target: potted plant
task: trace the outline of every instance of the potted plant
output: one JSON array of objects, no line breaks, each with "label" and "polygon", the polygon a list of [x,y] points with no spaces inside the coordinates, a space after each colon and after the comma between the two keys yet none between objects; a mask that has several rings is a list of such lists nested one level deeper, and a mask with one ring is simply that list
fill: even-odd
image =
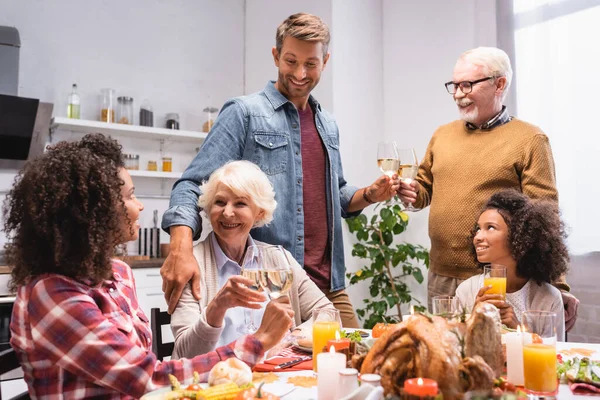
[{"label": "potted plant", "polygon": [[[402,321],[402,314],[401,305],[413,302],[420,304],[419,300],[413,297],[407,283],[407,278],[415,279],[420,285],[424,280],[421,266],[429,267],[429,250],[420,245],[415,245],[408,243],[395,243],[394,238],[405,231],[408,225],[409,219],[408,215],[401,209],[400,204],[380,203],[375,208],[375,212],[369,221],[365,214],[346,219],[350,232],[356,236],[358,242],[353,245],[352,256],[367,260],[370,264],[363,267],[354,273],[346,273],[351,285],[364,281],[369,280],[369,287],[370,297],[363,300],[365,307],[356,310],[359,317],[363,322],[364,327],[370,329],[378,322],[393,323]],[[395,310],[390,314],[389,309]],[[416,306],[421,309],[425,307]]]}]

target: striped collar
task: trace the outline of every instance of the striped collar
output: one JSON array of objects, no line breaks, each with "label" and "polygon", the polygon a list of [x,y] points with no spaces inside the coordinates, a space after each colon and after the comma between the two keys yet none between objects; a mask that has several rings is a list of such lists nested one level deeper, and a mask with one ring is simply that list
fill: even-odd
[{"label": "striped collar", "polygon": [[502,106],[502,110],[496,115],[488,121],[479,127],[469,122],[466,122],[466,128],[469,130],[478,130],[476,129],[485,130],[490,130],[496,127],[503,125],[508,122],[512,120],[513,117],[509,115],[506,106]]}]

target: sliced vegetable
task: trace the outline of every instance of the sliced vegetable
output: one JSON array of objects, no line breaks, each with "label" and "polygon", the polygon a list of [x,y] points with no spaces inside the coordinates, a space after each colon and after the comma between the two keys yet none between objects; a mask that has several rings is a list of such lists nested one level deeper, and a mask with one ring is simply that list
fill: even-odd
[{"label": "sliced vegetable", "polygon": [[233,400],[241,390],[237,384],[233,383],[226,383],[228,384],[217,385],[197,392],[196,400]]}]

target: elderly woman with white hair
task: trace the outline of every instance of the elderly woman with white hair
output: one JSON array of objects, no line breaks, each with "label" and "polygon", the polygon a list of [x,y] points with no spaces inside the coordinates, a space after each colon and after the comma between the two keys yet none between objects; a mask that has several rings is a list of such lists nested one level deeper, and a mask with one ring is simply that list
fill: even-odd
[{"label": "elderly woman with white hair", "polygon": [[[268,224],[272,219],[276,207],[275,194],[268,178],[256,165],[248,161],[232,161],[216,170],[201,187],[202,194],[199,198],[199,205],[207,215],[213,230],[206,239],[194,246],[194,254],[200,269],[202,299],[198,302],[193,296],[189,282],[172,316],[171,323],[175,338],[174,358],[191,356],[208,352],[221,345],[243,336],[242,329],[245,325],[244,308],[255,309],[256,320],[261,320],[265,311],[259,303],[265,301],[265,294],[249,289],[253,282],[241,275],[241,265],[247,248],[252,245],[263,246],[267,244],[252,239],[249,232],[252,228]],[[288,251],[284,250],[291,264],[293,275],[293,283],[288,295],[272,301],[287,302],[296,326],[311,319],[313,309],[324,307],[335,308]]]}]

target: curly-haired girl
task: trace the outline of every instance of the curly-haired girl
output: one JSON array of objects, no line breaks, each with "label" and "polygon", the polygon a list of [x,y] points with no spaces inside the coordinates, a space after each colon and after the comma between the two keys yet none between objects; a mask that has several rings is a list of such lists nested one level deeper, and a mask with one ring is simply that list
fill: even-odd
[{"label": "curly-haired girl", "polygon": [[159,386],[169,385],[168,373],[182,380],[190,378],[195,369],[205,380],[212,366],[222,359],[238,357],[251,365],[284,336],[292,320],[287,309],[275,305],[267,309],[271,322],[251,336],[245,336],[228,345],[190,359],[159,362],[151,350],[152,338],[148,320],[138,304],[131,268],[121,261],[111,259],[115,246],[138,238],[138,219],[144,205],[135,197],[132,180],[123,163],[120,145],[114,140],[97,134],[85,136],[81,141],[57,143],[41,156],[29,162],[17,177],[4,205],[5,229],[8,235],[7,260],[12,267],[11,287],[17,291],[10,327],[12,335],[11,344],[19,357],[32,398],[43,397],[88,398],[137,398]]},{"label": "curly-haired girl", "polygon": [[564,340],[564,309],[560,291],[550,284],[567,271],[569,258],[565,239],[566,235],[555,203],[541,200],[531,200],[526,196],[515,190],[506,190],[495,194],[488,200],[472,234],[473,251],[480,266],[484,264],[499,264],[507,267],[506,300],[497,294],[485,294],[492,286],[483,286],[483,275],[477,275],[460,284],[455,292],[462,306],[471,309],[476,303],[485,301],[493,304],[499,309],[503,325],[514,329],[519,325],[522,313],[527,310],[542,310],[555,312],[557,316],[557,332],[558,340]]}]

